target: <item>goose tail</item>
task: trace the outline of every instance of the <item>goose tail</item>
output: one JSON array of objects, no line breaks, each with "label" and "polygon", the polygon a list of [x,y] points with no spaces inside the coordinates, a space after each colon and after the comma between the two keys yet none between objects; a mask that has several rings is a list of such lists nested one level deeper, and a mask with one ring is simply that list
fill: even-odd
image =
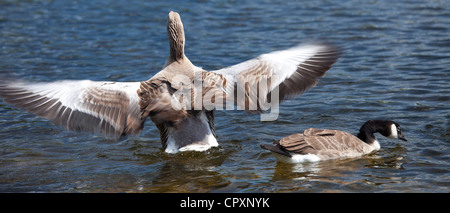
[{"label": "goose tail", "polygon": [[282,155],[290,158],[291,157],[293,156],[288,152],[280,147],[281,146],[275,145],[276,146],[270,145],[260,145],[261,148],[268,150],[274,153]]}]

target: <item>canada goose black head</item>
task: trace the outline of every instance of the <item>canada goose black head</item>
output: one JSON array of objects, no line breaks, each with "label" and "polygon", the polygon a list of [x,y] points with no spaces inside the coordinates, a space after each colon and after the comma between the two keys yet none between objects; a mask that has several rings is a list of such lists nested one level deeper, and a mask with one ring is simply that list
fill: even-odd
[{"label": "canada goose black head", "polygon": [[389,138],[391,138],[395,139],[396,138],[405,141],[407,141],[407,139],[403,136],[400,125],[397,123],[393,121],[388,121],[388,123],[391,127],[389,133],[390,134],[385,135],[384,133],[383,135]]},{"label": "canada goose black head", "polygon": [[180,15],[176,12],[171,11],[168,16],[167,29],[170,47],[170,58],[174,61],[178,61],[184,57],[184,50],[185,38],[183,26]]},{"label": "canada goose black head", "polygon": [[397,123],[393,121],[389,120],[368,120],[368,121],[364,123],[361,127],[357,137],[369,144],[375,141],[375,138],[373,134],[378,132],[379,133],[384,136],[393,139],[399,139],[404,141],[408,140],[403,136],[400,125]]}]

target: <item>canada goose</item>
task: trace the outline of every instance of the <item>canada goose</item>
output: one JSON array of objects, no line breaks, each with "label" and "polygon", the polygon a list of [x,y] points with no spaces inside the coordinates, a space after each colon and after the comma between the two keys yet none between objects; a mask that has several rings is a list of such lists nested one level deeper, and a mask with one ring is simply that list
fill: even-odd
[{"label": "canada goose", "polygon": [[[194,150],[202,151],[218,145],[215,135],[214,118],[215,108],[208,107],[201,101],[199,106],[195,101],[189,102],[181,100],[182,95],[192,98],[214,94],[215,100],[225,99],[233,105],[242,106],[244,110],[251,111],[248,104],[260,98],[271,98],[270,94],[275,91],[279,91],[280,102],[287,97],[303,93],[307,89],[313,87],[339,57],[339,52],[337,48],[326,44],[307,44],[280,51],[269,53],[233,66],[218,70],[209,72],[193,65],[184,53],[185,39],[183,25],[179,14],[171,11],[168,16],[167,29],[170,50],[170,54],[162,70],[146,81],[136,82],[98,82],[87,80],[77,81],[73,80],[59,81],[47,83],[37,83],[10,81],[0,83],[0,96],[6,102],[50,120],[55,124],[70,130],[97,133],[102,133],[107,136],[117,138],[124,135],[137,134],[142,130],[145,121],[149,116],[159,130],[163,149],[169,153],[175,153],[179,151]],[[264,88],[253,89],[249,84],[255,84],[270,78],[272,84]],[[234,98],[235,92],[240,89],[245,92],[244,98]],[[195,82],[200,82],[200,92],[196,90],[189,90]],[[256,92],[259,96],[253,99]]]},{"label": "canada goose", "polygon": [[348,158],[361,156],[380,149],[380,144],[375,138],[374,133],[379,133],[388,138],[396,138],[407,141],[403,135],[399,124],[393,121],[387,120],[369,120],[363,124],[356,137],[349,133],[337,130],[318,129],[312,128],[306,129],[303,133],[299,133],[288,136],[278,141],[274,142],[275,145],[260,145],[264,149],[270,150],[278,160],[282,162],[293,163],[312,162],[340,158]]}]

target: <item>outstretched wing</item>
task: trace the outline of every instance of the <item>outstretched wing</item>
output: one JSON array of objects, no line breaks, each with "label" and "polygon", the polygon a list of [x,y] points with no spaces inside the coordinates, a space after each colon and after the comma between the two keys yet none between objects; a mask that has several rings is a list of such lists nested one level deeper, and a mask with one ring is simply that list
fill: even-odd
[{"label": "outstretched wing", "polygon": [[[227,80],[225,90],[229,96],[237,94],[235,102],[241,109],[252,110],[260,110],[260,104],[269,101],[273,98],[278,96],[278,100],[281,101],[288,97],[303,93],[307,89],[315,86],[319,78],[323,76],[339,58],[339,49],[333,46],[325,44],[305,44],[285,50],[277,51],[261,55],[258,57],[226,68],[214,71],[213,72],[220,75]],[[240,98],[240,92],[245,94]]]},{"label": "outstretched wing", "polygon": [[81,81],[60,81],[49,83],[6,82],[0,83],[0,96],[5,102],[13,104],[17,107],[22,108],[39,116],[50,120],[56,125],[62,126],[69,130],[97,133],[102,133],[107,136],[116,138],[128,134],[136,134],[142,130],[145,119],[141,118],[139,106],[139,98],[137,92],[140,86],[140,82],[97,82],[86,80]]}]

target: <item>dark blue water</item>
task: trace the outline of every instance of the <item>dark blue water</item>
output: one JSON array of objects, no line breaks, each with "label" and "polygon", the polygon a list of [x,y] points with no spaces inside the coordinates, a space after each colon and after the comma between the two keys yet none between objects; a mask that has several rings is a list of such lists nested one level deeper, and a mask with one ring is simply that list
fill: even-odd
[{"label": "dark blue water", "polygon": [[[450,184],[449,172],[450,110],[450,1],[295,1],[291,2],[281,1],[159,1],[43,1],[0,1],[0,77],[19,78],[34,81],[52,81],[66,79],[80,79],[126,81],[146,80],[161,69],[168,54],[166,23],[168,12],[174,10],[181,14],[186,34],[186,53],[193,63],[207,70],[213,70],[238,63],[263,53],[291,47],[303,41],[328,40],[342,47],[344,52],[341,58],[317,85],[302,96],[282,103],[277,121],[260,122],[259,116],[246,114],[240,111],[218,111],[216,118],[218,140],[221,146],[203,153],[191,152],[167,154],[162,151],[156,127],[149,120],[141,135],[113,142],[102,136],[70,132],[0,101],[0,192],[449,192]],[[380,151],[361,158],[295,165],[277,163],[271,154],[258,147],[310,127],[336,129],[356,133],[362,123],[369,119],[391,119],[400,123],[408,142],[378,138],[382,147]]]}]

